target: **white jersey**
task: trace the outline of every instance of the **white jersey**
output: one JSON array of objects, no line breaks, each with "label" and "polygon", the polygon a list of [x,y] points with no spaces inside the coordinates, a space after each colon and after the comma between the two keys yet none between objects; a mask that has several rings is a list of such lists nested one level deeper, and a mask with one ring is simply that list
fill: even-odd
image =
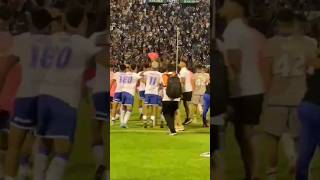
[{"label": "white jersey", "polygon": [[125,76],[125,72],[117,72],[113,74],[112,80],[115,80],[116,82],[116,86],[115,93],[123,92],[122,91],[122,87],[123,85],[121,79],[122,81],[124,74]]},{"label": "white jersey", "polygon": [[[140,82],[138,88],[139,93],[141,91],[145,91],[145,83],[141,81]],[[139,72],[138,75],[142,76],[140,75],[144,72]]]},{"label": "white jersey", "polygon": [[47,64],[48,72],[42,85],[40,91],[41,94],[49,95],[62,100],[68,104],[73,107],[77,107],[79,103],[81,96],[81,85],[83,81],[83,73],[86,67],[87,61],[95,55],[99,50],[92,42],[92,41],[83,37],[79,35],[69,35],[65,33],[60,33],[52,36],[53,41],[52,45],[43,49],[39,49],[39,53],[43,54],[47,51],[50,56],[47,57]]},{"label": "white jersey", "polygon": [[141,80],[141,76],[140,76],[136,73],[132,72],[128,72],[122,77],[121,81],[123,85],[122,90],[122,92],[126,92],[129,93],[134,96],[135,94],[137,83],[140,78]]},{"label": "white jersey", "polygon": [[145,89],[145,94],[158,95],[159,95],[159,91],[162,77],[162,73],[161,73],[157,71],[147,71],[143,73],[144,79],[146,80]]},{"label": "white jersey", "polygon": [[[39,95],[40,86],[44,80],[45,75],[47,71],[47,69],[51,62],[49,61],[52,54],[51,55],[47,48],[52,46],[53,42],[51,37],[47,35],[38,35],[27,33],[25,33],[14,37],[14,45],[12,51],[14,55],[19,57],[19,62],[22,68],[21,77],[21,83],[18,89],[16,98],[34,97]],[[46,53],[40,51],[42,50],[46,51]]]},{"label": "white jersey", "polygon": [[106,82],[108,82],[108,72],[106,68],[99,64],[97,64],[96,67],[96,74],[94,82],[93,91],[93,93],[107,92],[110,88],[110,84]]}]

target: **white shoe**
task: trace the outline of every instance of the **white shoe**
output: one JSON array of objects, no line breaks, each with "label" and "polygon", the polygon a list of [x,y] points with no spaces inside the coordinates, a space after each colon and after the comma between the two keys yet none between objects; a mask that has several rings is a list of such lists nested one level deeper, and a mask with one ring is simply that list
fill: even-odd
[{"label": "white shoe", "polygon": [[210,152],[206,152],[199,155],[202,156],[200,157],[210,158]]},{"label": "white shoe", "polygon": [[169,136],[173,136],[177,135],[177,133],[169,133]]}]

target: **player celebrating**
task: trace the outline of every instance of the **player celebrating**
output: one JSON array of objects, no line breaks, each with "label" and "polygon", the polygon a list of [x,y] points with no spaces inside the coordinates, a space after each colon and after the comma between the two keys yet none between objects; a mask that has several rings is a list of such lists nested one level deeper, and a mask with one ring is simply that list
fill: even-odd
[{"label": "player celebrating", "polygon": [[146,84],[145,91],[145,100],[143,116],[144,127],[147,128],[149,123],[148,120],[151,120],[153,125],[155,123],[157,111],[157,107],[159,103],[159,94],[161,82],[162,74],[158,71],[159,67],[159,63],[157,61],[153,61],[151,65],[151,70],[142,73],[142,75]]},{"label": "player celebrating", "polygon": [[123,87],[122,79],[125,74],[126,66],[122,64],[120,66],[120,72],[117,72],[113,74],[113,77],[111,77],[112,84],[115,84],[116,86],[116,90],[115,88],[114,94],[112,106],[111,117],[112,124],[114,124],[114,123],[116,119],[116,115],[120,106],[121,99],[122,95],[122,85]]},{"label": "player celebrating", "polygon": [[47,71],[36,63],[36,53],[37,47],[44,48],[50,45],[50,36],[48,35],[50,32],[51,15],[46,10],[40,10],[32,13],[31,16],[33,28],[32,34],[28,33],[22,34],[15,37],[14,42],[13,54],[19,58],[19,62],[22,68],[22,77],[20,87],[19,87],[15,102],[15,111],[10,128],[8,146],[5,163],[5,179],[8,180],[14,179],[17,175],[18,164],[20,151],[26,135],[28,131],[34,129],[37,119],[37,105],[40,86]]},{"label": "player celebrating", "polygon": [[127,128],[128,119],[129,120],[133,109],[134,99],[136,88],[138,81],[141,77],[136,72],[135,74],[134,70],[136,66],[134,65],[129,65],[131,66],[127,66],[127,71],[123,77],[122,78],[123,87],[122,90],[122,95],[121,102],[122,106],[120,118],[120,127],[123,128]]},{"label": "player celebrating", "polygon": [[[189,117],[193,118],[194,121],[196,118],[196,114],[198,105],[200,105],[201,108],[203,104],[204,95],[206,90],[206,86],[209,82],[209,74],[205,73],[204,68],[200,65],[196,67],[196,73],[193,75],[192,80],[193,87],[194,87],[190,105],[190,113]],[[207,121],[206,123],[204,120],[203,125],[203,127],[208,127]],[[202,112],[202,108],[200,112],[201,114]]]},{"label": "player celebrating", "polygon": [[[47,71],[45,78],[41,86],[40,93],[38,100],[38,121],[36,130],[36,134],[39,138],[39,149],[36,155],[34,166],[34,179],[58,180],[63,179],[65,168],[67,164],[75,133],[77,121],[77,110],[81,97],[81,89],[83,73],[89,60],[96,54],[98,50],[92,40],[85,38],[77,34],[86,21],[85,10],[79,7],[75,7],[67,10],[65,14],[66,20],[66,28],[67,32],[56,34],[51,37],[51,43],[43,48],[38,48],[37,50],[41,56],[35,56],[34,63],[40,63],[43,59],[52,63],[45,63]],[[101,52],[99,58],[103,59],[102,63],[105,62],[105,52]],[[49,163],[49,152],[53,152],[53,157]],[[51,52],[49,57],[45,57],[46,51]]]},{"label": "player celebrating", "polygon": [[[278,23],[278,34],[267,41],[265,56],[268,63],[266,70],[269,74],[266,82],[268,91],[266,97],[266,106],[263,111],[262,120],[262,125],[265,131],[268,144],[268,170],[267,175],[270,180],[276,179],[277,174],[278,156],[278,147],[280,138],[285,134],[286,134],[295,139],[296,143],[299,135],[299,123],[297,115],[297,107],[301,100],[304,94],[306,86],[305,77],[305,70],[310,61],[308,61],[314,59],[316,47],[314,43],[311,43],[310,39],[301,37],[293,36],[294,30],[294,13],[289,9],[284,9],[279,12]],[[296,161],[295,152],[289,159],[291,173],[294,173]]]}]

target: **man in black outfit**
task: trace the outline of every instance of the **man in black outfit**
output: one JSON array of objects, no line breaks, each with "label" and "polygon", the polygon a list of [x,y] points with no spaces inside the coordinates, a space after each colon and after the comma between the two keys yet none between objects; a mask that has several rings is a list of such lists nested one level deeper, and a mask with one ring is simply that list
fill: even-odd
[{"label": "man in black outfit", "polygon": [[221,144],[224,120],[223,116],[227,109],[229,95],[228,78],[227,68],[225,65],[222,53],[214,49],[211,64],[210,76],[214,78],[213,83],[211,85],[213,89],[211,97],[211,128],[211,158],[212,156],[211,163],[212,171],[211,175],[211,179],[221,179],[221,173],[218,161],[221,161],[219,155],[219,151],[221,151]]}]

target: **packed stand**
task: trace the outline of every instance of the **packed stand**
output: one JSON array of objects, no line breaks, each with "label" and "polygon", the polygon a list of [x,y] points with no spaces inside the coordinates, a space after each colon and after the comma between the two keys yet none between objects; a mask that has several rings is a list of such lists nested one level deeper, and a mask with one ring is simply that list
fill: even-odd
[{"label": "packed stand", "polygon": [[186,57],[191,64],[209,64],[209,30],[210,22],[209,1],[201,1],[197,4],[185,5],[177,3],[158,4],[150,4],[139,1],[121,2],[111,1],[111,38],[112,43],[111,52],[111,64],[125,63],[129,61],[138,64],[149,62],[147,54],[151,52],[158,52],[162,61],[175,61],[176,57],[176,52],[177,26],[180,30],[179,40],[179,56]]}]

